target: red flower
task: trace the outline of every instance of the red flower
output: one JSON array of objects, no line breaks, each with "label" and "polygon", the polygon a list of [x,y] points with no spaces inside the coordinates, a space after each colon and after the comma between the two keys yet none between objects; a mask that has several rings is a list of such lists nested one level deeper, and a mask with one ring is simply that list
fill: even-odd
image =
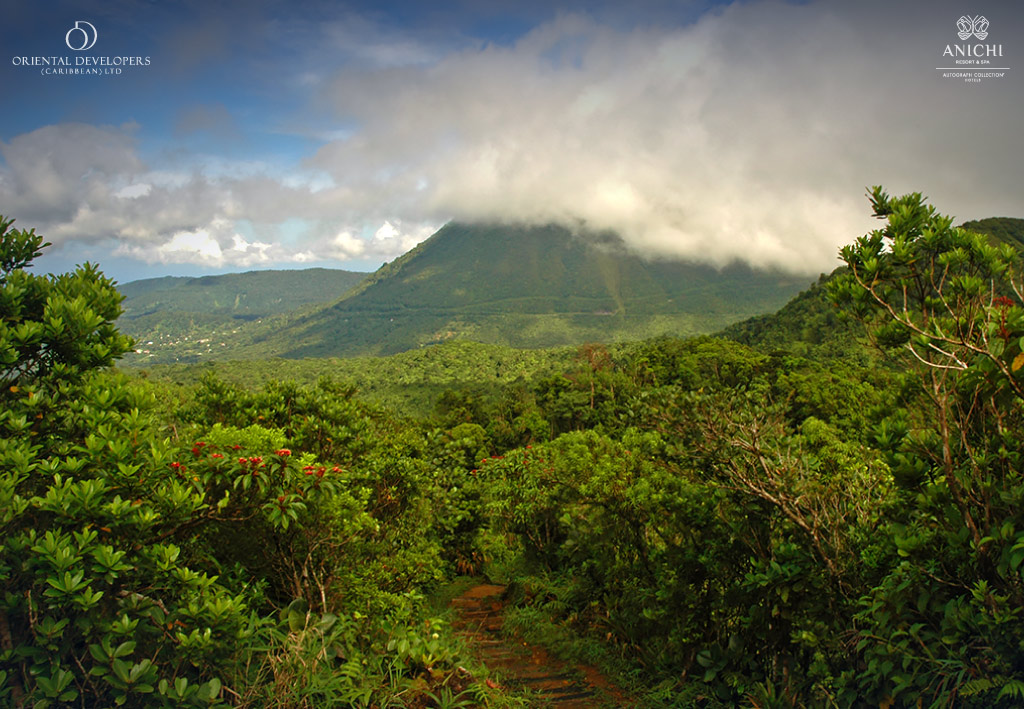
[{"label": "red flower", "polygon": [[173,469],[178,470],[182,468],[182,464],[179,462],[172,462],[170,466]]},{"label": "red flower", "polygon": [[211,453],[211,458],[217,458],[219,459],[224,457],[222,454],[218,453],[213,453],[212,455]]},{"label": "red flower", "polygon": [[243,466],[247,464],[248,462],[249,461],[245,458],[238,458],[238,463]]},{"label": "red flower", "polygon": [[194,446],[200,448],[206,445],[206,443],[201,441],[197,441],[199,442],[194,443]]},{"label": "red flower", "polygon": [[278,502],[282,503],[285,501],[285,497],[283,495],[278,497]]},{"label": "red flower", "polygon": [[241,446],[237,444],[234,444],[232,448],[237,451],[241,449]]},{"label": "red flower", "polygon": [[280,449],[276,451],[275,450],[276,455],[283,457],[287,457],[291,455],[291,451],[288,449]]}]

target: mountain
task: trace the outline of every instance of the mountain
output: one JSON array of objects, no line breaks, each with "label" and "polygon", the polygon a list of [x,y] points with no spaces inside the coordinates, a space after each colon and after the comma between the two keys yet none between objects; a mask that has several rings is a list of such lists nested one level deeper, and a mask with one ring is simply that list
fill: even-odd
[{"label": "mountain", "polygon": [[1024,251],[1024,219],[1005,217],[994,217],[965,222],[960,227],[987,235],[997,241],[1009,244],[1020,250]]},{"label": "mountain", "polygon": [[314,268],[298,270],[272,270],[199,277],[167,277],[134,281],[116,286],[125,298],[122,304],[123,312],[117,324],[122,331],[136,338],[144,360],[175,361],[211,351],[217,346],[227,351],[229,343],[248,323],[336,300],[363,280],[369,274],[340,270]]},{"label": "mountain", "polygon": [[156,292],[170,290],[177,286],[196,279],[189,277],[167,276],[163,277],[132,281],[124,284],[117,284],[117,289],[127,299],[123,306],[127,306],[128,300]]},{"label": "mountain", "polygon": [[341,270],[314,268],[298,270],[272,270],[199,277],[168,277],[135,281],[117,287],[125,297],[123,318],[128,321],[156,312],[187,312],[220,314],[238,318],[254,318],[276,313],[286,313],[308,304],[334,300],[366,278],[368,274]]},{"label": "mountain", "polygon": [[732,265],[720,270],[709,266],[663,260],[647,260],[627,251],[621,240],[607,233],[578,236],[563,228],[451,223],[402,257],[382,267],[333,305],[293,318],[285,325],[266,330],[237,354],[254,358],[266,356],[311,357],[387,354],[458,338],[528,348],[577,344],[588,341],[619,341],[667,334],[684,335],[710,332],[752,315],[775,310],[806,285],[808,278]]},{"label": "mountain", "polygon": [[[860,325],[838,317],[819,282],[787,303],[810,279],[734,265],[721,269],[690,263],[644,259],[627,250],[613,234],[575,235],[564,228],[451,223],[406,254],[371,274],[315,269],[300,271],[267,271],[196,278],[163,277],[118,286],[127,297],[120,327],[138,339],[140,352],[125,358],[126,365],[276,357],[294,358],[391,354],[442,342],[468,340],[521,348],[534,348],[643,339],[663,335],[684,336],[715,332],[742,342],[798,353],[846,353],[864,334]],[[990,218],[962,224],[1002,242],[1024,246],[1024,219]]]},{"label": "mountain", "polygon": [[[726,327],[720,335],[751,346],[803,355],[813,352],[820,355],[840,355],[849,357],[852,352],[861,350],[858,344],[866,341],[866,331],[863,325],[852,318],[843,316],[827,298],[825,284],[847,267],[841,266],[830,274],[821,276],[810,288],[800,293],[776,312],[753,317]],[[997,217],[965,222],[959,227],[987,235],[994,244],[1007,243],[1024,253],[1024,219]]]}]

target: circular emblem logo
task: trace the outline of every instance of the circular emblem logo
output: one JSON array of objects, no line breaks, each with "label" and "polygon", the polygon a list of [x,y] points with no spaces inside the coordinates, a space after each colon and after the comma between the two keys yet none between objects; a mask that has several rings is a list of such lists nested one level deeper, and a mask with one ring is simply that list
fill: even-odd
[{"label": "circular emblem logo", "polygon": [[86,21],[76,21],[74,26],[66,33],[65,40],[68,47],[74,51],[80,51],[91,49],[95,44],[98,37],[98,33],[94,25]]}]

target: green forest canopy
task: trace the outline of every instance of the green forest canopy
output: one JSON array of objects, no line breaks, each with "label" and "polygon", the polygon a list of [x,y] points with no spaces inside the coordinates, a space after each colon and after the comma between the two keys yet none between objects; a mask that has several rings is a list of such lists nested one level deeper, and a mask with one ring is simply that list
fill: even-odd
[{"label": "green forest canopy", "polygon": [[[591,344],[521,364],[513,380],[472,368],[509,361],[501,352],[450,350],[465,374],[437,372],[432,406],[416,419],[362,400],[354,387],[325,377],[304,385],[274,379],[247,387],[213,374],[173,384],[109,369],[132,344],[114,328],[121,296],[93,265],[53,278],[25,270],[45,246],[41,237],[0,220],[0,430],[0,572],[5,590],[0,611],[0,700],[16,706],[443,706],[522,706],[526,699],[488,679],[427,600],[458,574],[482,574],[511,585],[519,625],[605,663],[645,706],[1018,706],[1024,697],[1020,625],[1024,596],[1024,482],[1021,478],[1024,315],[1020,251],[960,228],[914,194],[893,198],[876,187],[870,205],[881,226],[841,251],[845,266],[782,314],[736,330],[748,344],[717,338],[660,338],[619,347]],[[830,332],[804,333],[800,319],[813,318]],[[447,364],[427,353],[423,369]]]}]

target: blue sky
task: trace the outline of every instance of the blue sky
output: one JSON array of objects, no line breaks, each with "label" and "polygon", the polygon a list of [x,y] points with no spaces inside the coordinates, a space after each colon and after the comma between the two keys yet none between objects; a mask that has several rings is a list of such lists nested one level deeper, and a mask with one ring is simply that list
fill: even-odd
[{"label": "blue sky", "polygon": [[[155,276],[314,266],[371,270],[405,252],[450,219],[545,223],[619,232],[631,248],[652,258],[683,258],[721,264],[736,260],[810,274],[833,268],[838,247],[872,227],[863,188],[880,182],[892,192],[923,191],[939,209],[962,219],[1024,215],[1019,195],[1024,162],[1020,147],[1022,12],[1010,3],[932,2],[599,2],[417,2],[151,1],[47,2],[7,0],[0,25],[0,80],[6,100],[0,115],[0,211],[54,242],[39,265],[61,271],[90,259],[120,281]],[[959,69],[1004,74],[974,82],[948,75],[945,48],[960,44],[956,24],[960,16],[986,16],[988,36],[966,43],[1001,48],[988,64]],[[49,58],[116,69],[106,74],[53,74],[41,62]],[[96,29],[95,45],[75,51],[86,32],[67,35],[78,21]],[[142,66],[124,65],[122,57],[138,57]]]}]

